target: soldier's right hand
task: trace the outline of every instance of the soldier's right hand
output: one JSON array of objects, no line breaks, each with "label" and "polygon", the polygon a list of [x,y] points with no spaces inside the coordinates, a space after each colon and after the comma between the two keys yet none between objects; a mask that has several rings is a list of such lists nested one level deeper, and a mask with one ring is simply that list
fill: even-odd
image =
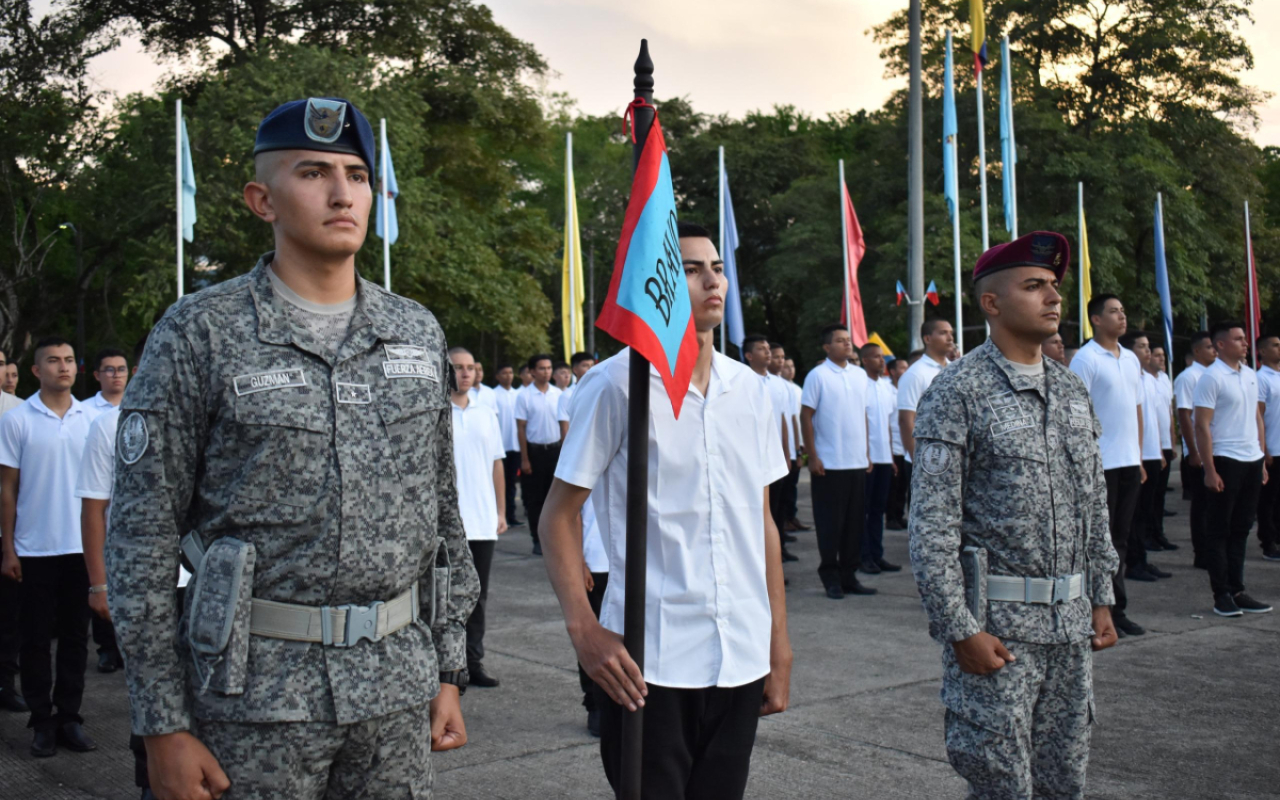
[{"label": "soldier's right hand", "polygon": [[230,787],[230,781],[211,752],[191,733],[184,731],[168,734],[145,737],[149,778],[152,792],[158,800],[218,800]]},{"label": "soldier's right hand", "polygon": [[643,706],[647,690],[641,671],[626,650],[621,636],[606,629],[594,620],[578,635],[570,634],[580,663],[595,683],[604,689],[613,701],[633,711]]},{"label": "soldier's right hand", "polygon": [[814,453],[809,455],[808,460],[808,465],[811,475],[824,476],[825,474],[825,469],[822,460]]},{"label": "soldier's right hand", "polygon": [[1016,661],[1016,657],[1008,651],[998,638],[985,632],[980,632],[969,638],[952,643],[959,667],[963,672],[980,675],[990,674],[1004,667],[1008,663]]}]

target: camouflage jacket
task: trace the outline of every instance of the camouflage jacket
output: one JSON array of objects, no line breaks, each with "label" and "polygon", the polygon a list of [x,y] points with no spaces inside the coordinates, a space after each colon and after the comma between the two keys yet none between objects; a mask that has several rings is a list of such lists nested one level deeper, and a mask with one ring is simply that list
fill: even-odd
[{"label": "camouflage jacket", "polygon": [[[448,364],[444,334],[430,311],[358,279],[358,299],[346,339],[334,354],[291,321],[284,300],[275,295],[268,277],[269,252],[250,273],[181,299],[157,323],[123,401],[106,553],[111,610],[125,658],[134,732],[147,735],[190,729],[192,718],[246,721],[359,721],[426,703],[438,690],[438,672],[465,667],[465,623],[478,597],[478,581],[458,511],[452,446]],[[256,548],[251,584],[253,598],[312,606],[360,604],[389,600],[420,582],[421,620],[375,643],[364,639],[349,649],[249,635],[239,655],[240,685],[222,693],[210,688],[193,667],[196,657],[185,636],[190,620],[178,617],[174,587],[181,535],[196,531],[206,546],[223,537],[241,539]],[[433,630],[429,622],[431,559],[441,541],[452,567],[446,619]]]},{"label": "camouflage jacket", "polygon": [[1046,578],[1084,572],[1084,597],[1056,606],[993,601],[988,605],[986,630],[999,637],[1041,644],[1074,642],[1091,635],[1091,607],[1115,603],[1111,581],[1119,562],[1110,540],[1105,479],[1097,441],[1101,428],[1081,379],[1055,361],[1044,358],[1045,375],[1034,377],[1020,375],[990,340],[938,375],[921,399],[916,422],[917,455],[913,464],[909,529],[912,566],[928,617],[931,637],[945,644],[979,633],[980,627],[967,605],[959,554],[964,546],[978,546],[988,551],[989,574]]}]

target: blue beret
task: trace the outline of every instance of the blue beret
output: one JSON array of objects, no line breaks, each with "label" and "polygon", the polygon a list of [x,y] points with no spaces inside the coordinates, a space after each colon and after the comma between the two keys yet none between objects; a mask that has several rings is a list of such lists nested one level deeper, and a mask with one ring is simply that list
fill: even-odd
[{"label": "blue beret", "polygon": [[373,129],[364,115],[350,102],[340,98],[310,98],[288,102],[277,107],[258,126],[253,154],[281,150],[312,150],[351,154],[361,157],[372,172],[376,161]]},{"label": "blue beret", "polygon": [[1053,271],[1060,282],[1070,266],[1070,249],[1067,239],[1057,232],[1035,231],[1010,242],[991,247],[978,259],[973,272],[974,279],[1006,269],[1025,266],[1042,267]]}]

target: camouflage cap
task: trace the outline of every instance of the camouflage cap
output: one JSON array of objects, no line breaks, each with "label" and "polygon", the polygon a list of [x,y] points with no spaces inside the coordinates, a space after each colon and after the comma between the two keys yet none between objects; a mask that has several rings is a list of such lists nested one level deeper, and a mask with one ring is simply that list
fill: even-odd
[{"label": "camouflage cap", "polygon": [[374,134],[370,124],[364,115],[350,102],[340,98],[310,98],[288,102],[274,109],[258,126],[253,155],[276,150],[313,150],[351,154],[362,158],[370,170],[374,170],[375,160]]}]

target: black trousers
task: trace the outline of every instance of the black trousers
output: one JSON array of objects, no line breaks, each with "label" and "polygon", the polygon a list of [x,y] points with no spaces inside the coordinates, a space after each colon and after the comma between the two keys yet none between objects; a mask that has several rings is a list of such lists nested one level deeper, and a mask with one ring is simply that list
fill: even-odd
[{"label": "black trousers", "polygon": [[1257,511],[1258,519],[1258,539],[1264,550],[1280,546],[1280,476],[1273,476],[1260,489]]},{"label": "black trousers", "polygon": [[1138,501],[1135,506],[1134,515],[1131,523],[1129,540],[1125,566],[1132,567],[1147,564],[1146,545],[1150,538],[1149,532],[1153,524],[1159,523],[1162,528],[1163,494],[1157,496],[1156,492],[1162,492],[1160,485],[1161,462],[1157,460],[1144,460],[1142,464],[1148,479],[1140,485]]},{"label": "black trousers", "polygon": [[1127,597],[1124,580],[1124,568],[1127,563],[1127,555],[1135,508],[1140,498],[1141,482],[1140,469],[1137,465],[1106,470],[1105,475],[1112,542],[1119,558],[1120,567],[1113,578],[1115,601],[1112,611],[1114,616],[1124,617],[1127,606]]},{"label": "black trousers", "polygon": [[538,525],[542,508],[553,481],[561,444],[558,442],[553,444],[534,444],[530,442],[527,446],[532,473],[521,477],[523,499],[532,540],[536,544],[540,542],[538,530]]},{"label": "black trousers", "polygon": [[468,541],[478,576],[480,588],[478,599],[466,624],[466,657],[468,668],[481,663],[484,657],[484,649],[485,619],[490,569],[496,545],[496,540]]},{"label": "black trousers", "polygon": [[[592,572],[593,588],[587,593],[590,606],[597,619],[599,619],[603,599],[608,583],[609,573],[596,573]],[[581,688],[584,694],[583,705],[590,711],[596,708],[596,685],[579,663],[578,671]]]},{"label": "black trousers", "polygon": [[893,474],[893,464],[874,464],[871,472],[866,475],[865,501],[866,517],[861,547],[861,560],[866,561],[876,561],[883,558],[883,535],[885,516]]},{"label": "black trousers", "polygon": [[14,690],[16,686],[16,679],[19,673],[19,653],[21,638],[19,625],[21,601],[20,585],[16,582],[0,577],[0,690]]},{"label": "black trousers", "polygon": [[798,459],[796,467],[792,469],[788,478],[789,482],[788,497],[787,520],[798,519],[798,486],[801,469]]},{"label": "black trousers", "polygon": [[818,572],[824,586],[847,586],[854,582],[860,561],[862,535],[865,524],[864,498],[866,483],[866,471],[861,469],[838,470],[826,469],[824,475],[811,475],[815,525],[821,559]]},{"label": "black trousers", "polygon": [[910,480],[909,464],[905,461],[905,456],[894,454],[894,464],[898,467],[897,474],[892,477],[890,484],[890,489],[886,509],[886,517],[891,520],[905,521],[907,492]]},{"label": "black trousers", "polygon": [[785,476],[769,485],[769,507],[771,516],[780,535],[785,532],[785,524],[788,518],[787,513],[788,502],[787,493],[789,478]]},{"label": "black trousers", "polygon": [[[642,768],[642,798],[649,800],[738,800],[744,796],[763,695],[764,678],[742,686],[730,688],[673,689],[649,683],[645,701]],[[623,718],[629,712],[597,688],[601,714],[601,754],[607,777],[616,794],[621,776]]]},{"label": "black trousers", "polygon": [[1248,536],[1255,518],[1261,483],[1263,460],[1245,462],[1215,455],[1213,464],[1224,485],[1223,492],[1206,491],[1206,526],[1204,537],[1206,564],[1214,597],[1226,593],[1234,594],[1244,591],[1243,573]]},{"label": "black trousers", "polygon": [[[23,696],[31,710],[29,728],[53,728],[67,722],[84,722],[79,713],[84,692],[88,645],[90,611],[88,600],[89,581],[83,555],[78,553],[56,556],[19,558],[24,580],[19,584],[22,602],[20,614],[21,641],[19,662]],[[58,639],[55,659],[52,652],[52,638]]]},{"label": "black trousers", "polygon": [[521,458],[518,450],[514,451],[507,451],[503,462],[505,490],[506,517],[509,524],[514,522],[517,518],[516,511],[516,503],[517,481],[520,475]]},{"label": "black trousers", "polygon": [[1196,566],[1203,566],[1205,543],[1204,536],[1207,493],[1204,483],[1204,470],[1202,466],[1194,466],[1186,464],[1183,470],[1184,487],[1189,491],[1190,501],[1190,532]]}]

